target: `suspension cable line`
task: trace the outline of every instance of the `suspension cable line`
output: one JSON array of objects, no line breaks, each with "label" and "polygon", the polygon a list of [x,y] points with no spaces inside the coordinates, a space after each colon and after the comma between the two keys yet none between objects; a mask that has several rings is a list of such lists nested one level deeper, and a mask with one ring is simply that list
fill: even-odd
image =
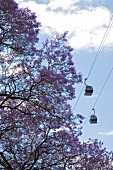
[{"label": "suspension cable line", "polygon": [[87,79],[88,79],[94,66],[96,62],[101,49],[108,35],[110,30],[113,23],[112,24],[113,14],[110,20],[106,30],[103,37],[99,47],[97,51],[96,55],[92,64],[88,74]]},{"label": "suspension cable line", "polygon": [[[95,64],[99,55],[101,49],[107,37],[113,23],[112,22],[113,18],[113,14],[110,19],[109,23],[107,27],[103,37],[99,47],[98,49],[95,57],[92,64],[87,77],[86,80],[87,81],[91,73],[91,71],[92,71]],[[77,105],[82,93],[85,86],[85,84],[84,84],[81,90],[76,102],[73,108],[73,111]]]}]

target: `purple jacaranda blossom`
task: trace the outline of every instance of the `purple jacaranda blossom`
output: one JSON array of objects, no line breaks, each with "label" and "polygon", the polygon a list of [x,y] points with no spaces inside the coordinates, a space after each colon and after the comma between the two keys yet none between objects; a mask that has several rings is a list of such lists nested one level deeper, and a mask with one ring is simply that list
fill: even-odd
[{"label": "purple jacaranda blossom", "polygon": [[67,37],[67,31],[62,34],[58,34],[51,40],[45,40],[40,48],[38,45],[39,29],[41,25],[37,20],[36,15],[27,8],[19,8],[17,3],[12,0],[0,0],[0,16],[1,20],[0,27],[0,48],[1,52],[0,65],[0,169],[9,170],[65,170],[67,169],[72,170],[78,167],[82,169],[98,169],[101,167],[105,169],[109,168],[109,170],[113,169],[111,162],[113,161],[113,157],[112,152],[107,152],[105,148],[102,147],[102,143],[97,140],[90,140],[82,143],[79,138],[82,134],[82,122],[84,118],[81,114],[74,114],[70,104],[68,102],[76,97],[75,89],[77,84],[82,82],[82,77],[81,73],[77,73],[75,65],[74,65],[72,53],[73,49],[68,43]]}]

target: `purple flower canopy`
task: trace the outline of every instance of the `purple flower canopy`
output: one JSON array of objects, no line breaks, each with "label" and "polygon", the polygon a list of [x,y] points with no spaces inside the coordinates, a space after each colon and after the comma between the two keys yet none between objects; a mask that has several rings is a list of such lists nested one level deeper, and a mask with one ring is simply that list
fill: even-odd
[{"label": "purple flower canopy", "polygon": [[[108,153],[105,149],[102,148],[102,144],[96,140],[94,141],[90,140],[87,142],[81,143],[78,137],[82,134],[81,129],[81,124],[84,118],[81,114],[73,115],[71,107],[67,102],[75,98],[75,85],[82,82],[82,77],[80,73],[77,73],[72,57],[72,53],[73,49],[68,45],[68,41],[66,38],[67,32],[61,35],[57,35],[52,41],[47,40],[42,44],[42,48],[38,50],[39,31],[40,23],[37,22],[36,15],[26,8],[25,9],[19,8],[17,4],[12,0],[0,0],[0,16],[1,20],[0,27],[0,48],[1,52],[0,57],[0,64],[1,68],[0,79],[0,142],[1,146],[0,157],[0,168],[10,170],[51,170],[75,169],[79,166],[89,169],[97,169],[101,168],[108,169],[113,168],[110,162],[113,158],[112,153]],[[46,60],[46,65],[43,64]]]}]

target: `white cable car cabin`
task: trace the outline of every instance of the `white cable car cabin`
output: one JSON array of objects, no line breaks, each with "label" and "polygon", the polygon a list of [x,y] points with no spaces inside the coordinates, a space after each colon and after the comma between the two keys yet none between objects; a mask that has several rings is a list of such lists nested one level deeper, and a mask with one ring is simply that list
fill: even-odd
[{"label": "white cable car cabin", "polygon": [[90,121],[89,119],[90,124],[97,124],[97,116],[94,114],[93,113],[90,117]]}]

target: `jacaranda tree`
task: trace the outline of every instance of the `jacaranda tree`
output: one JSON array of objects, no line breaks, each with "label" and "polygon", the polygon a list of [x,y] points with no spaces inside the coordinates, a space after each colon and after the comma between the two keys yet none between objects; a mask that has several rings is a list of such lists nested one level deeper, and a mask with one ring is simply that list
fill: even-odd
[{"label": "jacaranda tree", "polygon": [[[41,26],[37,20],[35,14],[26,8],[24,9],[19,8],[17,4],[12,0],[0,0],[0,169],[7,170],[60,170],[81,168],[90,169],[98,169],[102,163],[104,170],[107,167],[111,168],[112,157],[112,153],[108,153],[106,150],[101,148],[99,142],[91,141],[82,144],[79,140],[79,136],[81,135],[80,125],[84,119],[82,115],[78,114],[75,117],[72,112],[71,107],[67,102],[75,98],[75,91],[74,84],[82,82],[82,78],[81,74],[77,73],[72,58],[72,52],[73,50],[69,45],[66,38],[66,31],[63,35],[58,35],[53,39],[51,41],[47,40],[42,44],[42,48],[38,49],[38,40],[39,30]],[[92,165],[97,162],[99,166]]]},{"label": "jacaranda tree", "polygon": [[75,157],[75,158],[71,160],[70,164],[69,169],[86,170],[112,170],[113,168],[113,154],[112,152],[108,152],[106,149],[106,148],[103,147],[103,143],[102,142],[97,140],[97,139],[90,139],[86,142],[83,142],[81,146],[81,153],[80,151],[78,157]]}]

